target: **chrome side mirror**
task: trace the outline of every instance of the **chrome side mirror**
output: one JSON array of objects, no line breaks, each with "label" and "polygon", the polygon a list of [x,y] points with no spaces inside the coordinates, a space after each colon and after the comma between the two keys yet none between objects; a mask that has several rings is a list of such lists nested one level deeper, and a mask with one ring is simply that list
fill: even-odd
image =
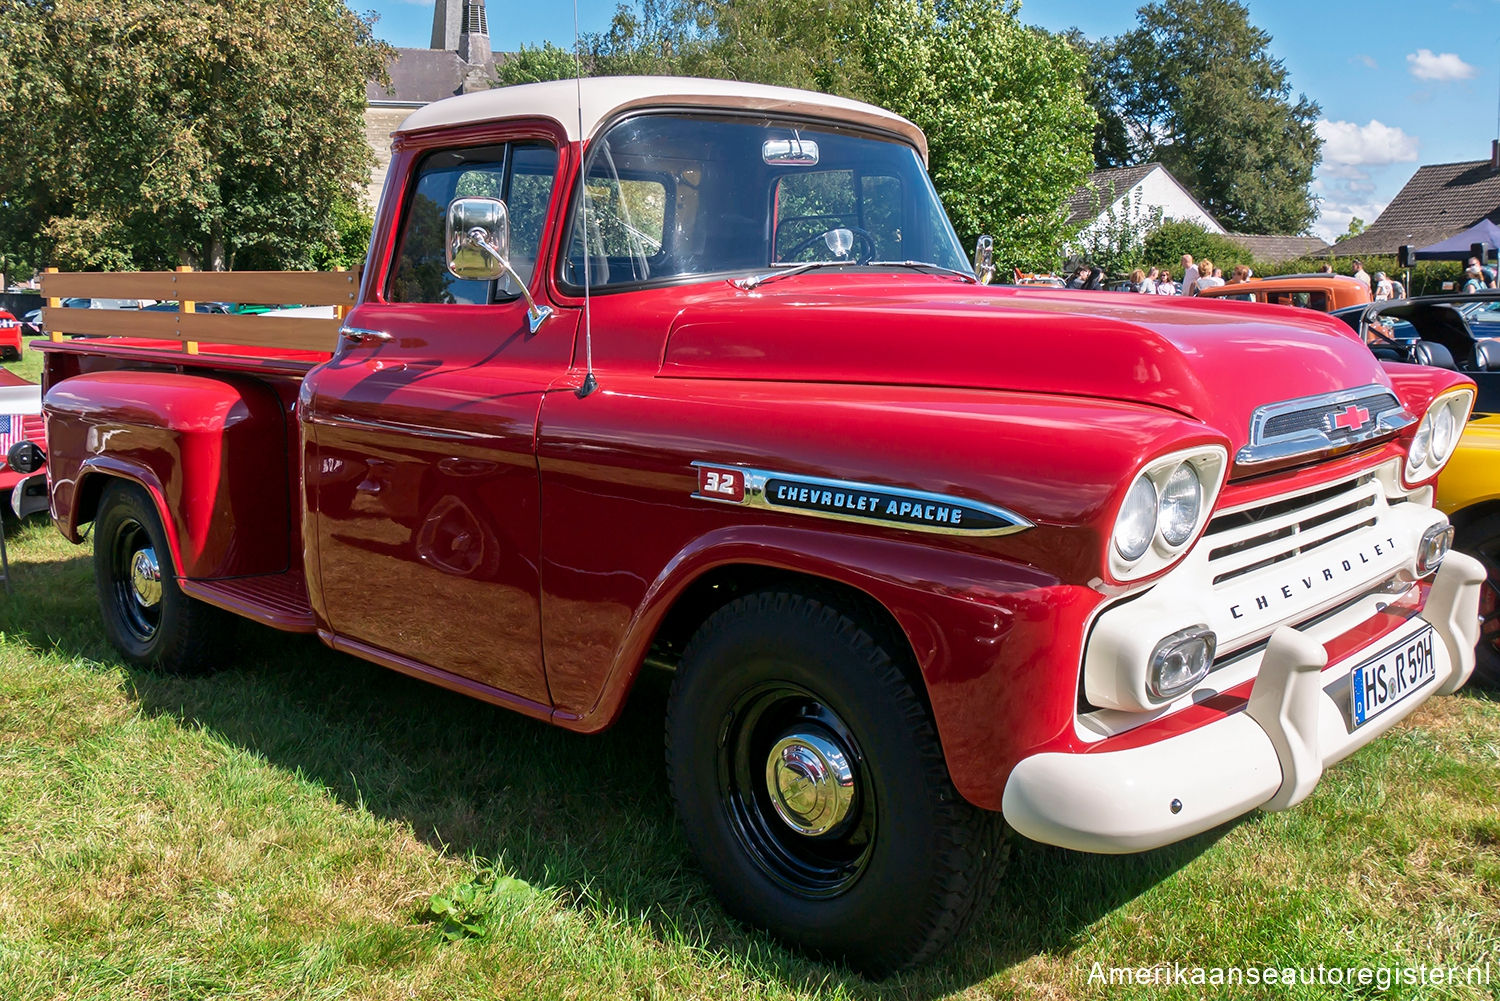
[{"label": "chrome side mirror", "polygon": [[448,207],[445,230],[447,270],[453,277],[464,280],[494,281],[508,274],[512,278],[528,304],[527,316],[531,333],[535,333],[552,312],[551,307],[537,304],[525,284],[509,262],[510,227],[508,210],[504,200],[486,197],[455,198]]},{"label": "chrome side mirror", "polygon": [[994,241],[990,235],[982,235],[977,238],[974,256],[974,266],[979,283],[986,285],[992,283],[995,273],[993,254]]}]

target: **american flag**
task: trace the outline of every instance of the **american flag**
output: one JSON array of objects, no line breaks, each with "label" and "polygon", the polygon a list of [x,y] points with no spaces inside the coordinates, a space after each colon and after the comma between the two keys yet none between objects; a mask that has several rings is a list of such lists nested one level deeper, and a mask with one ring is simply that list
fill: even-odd
[{"label": "american flag", "polygon": [[43,420],[41,415],[12,415],[0,414],[0,461],[8,453],[10,448],[19,441],[29,438],[39,441],[43,435]]}]

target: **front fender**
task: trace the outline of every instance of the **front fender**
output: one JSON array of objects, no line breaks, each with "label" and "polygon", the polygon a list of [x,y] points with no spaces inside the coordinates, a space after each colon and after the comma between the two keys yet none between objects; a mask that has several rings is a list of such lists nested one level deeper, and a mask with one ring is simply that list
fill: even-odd
[{"label": "front fender", "polygon": [[196,580],[286,571],[289,559],[290,519],[285,455],[286,419],[278,398],[265,386],[252,380],[157,372],[115,371],[84,374],[63,380],[50,388],[42,404],[47,423],[52,517],[59,528],[71,541],[81,541],[80,526],[93,519],[99,495],[110,477],[126,478],[143,486],[156,502],[179,575]]},{"label": "front fender", "polygon": [[710,573],[734,567],[779,571],[833,582],[865,594],[888,612],[909,643],[922,678],[952,779],[962,795],[976,805],[998,810],[1008,770],[1033,749],[1050,743],[1071,728],[1085,624],[1104,597],[1087,587],[1070,586],[1033,567],[976,554],[934,548],[929,541],[855,536],[811,528],[736,525],[698,536],[662,570],[633,616],[595,705],[574,719],[557,721],[579,730],[600,730],[616,719],[653,639],[668,613],[689,588]]},{"label": "front fender", "polygon": [[1500,414],[1473,419],[1465,428],[1452,457],[1438,478],[1435,504],[1439,509],[1450,515],[1500,498]]}]

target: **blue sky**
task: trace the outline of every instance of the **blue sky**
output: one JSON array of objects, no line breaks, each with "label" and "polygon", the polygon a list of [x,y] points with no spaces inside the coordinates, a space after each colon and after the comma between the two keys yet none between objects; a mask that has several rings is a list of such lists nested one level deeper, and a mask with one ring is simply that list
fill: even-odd
[{"label": "blue sky", "polygon": [[[1385,0],[1333,3],[1310,0],[1248,0],[1252,21],[1272,35],[1272,53],[1288,67],[1293,88],[1321,104],[1325,159],[1314,186],[1322,201],[1322,214],[1313,231],[1326,238],[1343,232],[1352,214],[1371,222],[1420,164],[1487,158],[1500,111],[1500,0],[1431,0],[1423,5]],[[550,41],[567,46],[573,37],[572,3],[487,1],[492,42],[497,49]],[[1077,26],[1090,38],[1118,34],[1133,27],[1136,3],[1078,0],[1068,3],[1033,1],[1022,5],[1021,20],[1054,30]],[[350,7],[379,15],[376,33],[397,46],[426,46],[430,40],[433,0],[350,0]],[[615,0],[577,0],[580,29],[586,32],[604,29],[615,8]],[[1190,13],[1194,3],[1182,2],[1179,8]]]}]

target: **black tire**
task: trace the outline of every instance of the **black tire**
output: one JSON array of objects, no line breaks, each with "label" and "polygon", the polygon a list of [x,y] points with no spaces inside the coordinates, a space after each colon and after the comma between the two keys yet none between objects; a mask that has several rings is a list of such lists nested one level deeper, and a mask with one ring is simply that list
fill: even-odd
[{"label": "black tire", "polygon": [[129,663],[173,674],[203,673],[219,665],[219,653],[236,619],[222,610],[192,598],[180,591],[170,551],[155,506],[141,487],[123,480],[105,486],[93,525],[95,580],[105,630],[110,640]]},{"label": "black tire", "polygon": [[1455,533],[1454,548],[1474,556],[1485,566],[1486,580],[1482,586],[1480,606],[1481,617],[1480,636],[1476,651],[1476,665],[1470,683],[1492,689],[1500,689],[1500,514],[1493,514],[1463,525]]},{"label": "black tire", "polygon": [[[846,961],[867,975],[882,976],[923,961],[944,947],[988,901],[1005,866],[1004,827],[999,815],[972,807],[953,788],[930,715],[901,670],[907,656],[897,641],[877,642],[878,628],[868,628],[825,602],[797,593],[764,592],[743,596],[710,616],[686,647],[669,698],[666,731],[668,779],[686,839],[727,910],[749,924],[767,929],[794,946]],[[834,748],[848,765],[851,794],[840,821],[819,834],[816,810],[796,814],[784,791],[797,790],[796,768],[775,770],[781,738],[792,742],[787,753],[806,756],[810,747]],[[837,782],[826,782],[820,791],[834,797]]]}]

